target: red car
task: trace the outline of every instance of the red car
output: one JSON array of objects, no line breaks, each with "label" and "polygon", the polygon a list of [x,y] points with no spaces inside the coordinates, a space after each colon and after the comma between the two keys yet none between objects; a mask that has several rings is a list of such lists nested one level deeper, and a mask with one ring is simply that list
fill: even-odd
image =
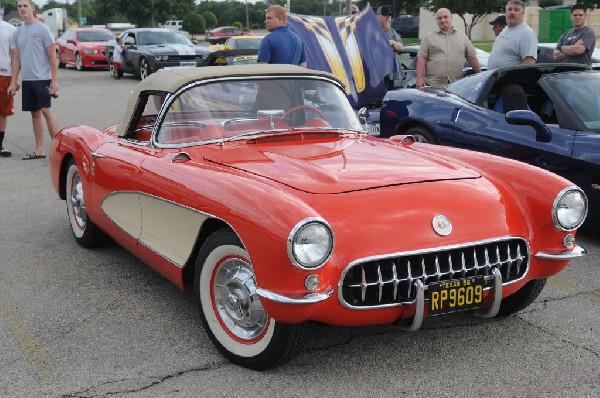
[{"label": "red car", "polygon": [[57,46],[57,59],[59,67],[64,67],[67,65],[74,65],[79,70],[83,70],[87,68],[97,68],[108,69],[109,67],[105,53],[105,47],[107,42],[116,38],[109,29],[95,28],[72,28],[67,30],[56,40]]},{"label": "red car", "polygon": [[212,44],[220,44],[224,43],[229,37],[238,36],[249,35],[253,35],[253,33],[249,31],[244,31],[240,28],[229,26],[220,27],[213,29],[206,33],[205,40]]},{"label": "red car", "polygon": [[144,80],[132,91],[122,123],[101,130],[81,125],[64,128],[54,138],[50,154],[52,182],[60,198],[65,200],[69,222],[76,241],[84,247],[100,246],[109,236],[180,288],[194,291],[203,327],[221,353],[235,363],[254,369],[265,369],[288,360],[301,348],[311,321],[347,326],[400,323],[410,330],[418,329],[428,316],[469,310],[482,317],[503,316],[522,310],[536,299],[548,279],[586,251],[576,244],[575,233],[587,215],[587,200],[582,190],[555,174],[515,161],[475,152],[415,142],[410,136],[380,139],[365,134],[340,82],[327,73],[289,65],[252,65],[163,69]]}]

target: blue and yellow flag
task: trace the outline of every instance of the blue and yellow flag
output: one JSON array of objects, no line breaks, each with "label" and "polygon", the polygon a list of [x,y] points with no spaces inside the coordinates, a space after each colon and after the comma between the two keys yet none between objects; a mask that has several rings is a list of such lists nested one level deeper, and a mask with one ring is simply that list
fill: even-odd
[{"label": "blue and yellow flag", "polygon": [[395,65],[395,56],[389,45],[389,41],[371,8],[368,4],[361,12],[351,15],[324,17],[310,16],[288,13],[288,26],[300,36],[306,47],[308,68],[330,72],[345,84],[347,96],[354,107],[360,107],[382,99],[386,92],[384,77],[393,72]]}]

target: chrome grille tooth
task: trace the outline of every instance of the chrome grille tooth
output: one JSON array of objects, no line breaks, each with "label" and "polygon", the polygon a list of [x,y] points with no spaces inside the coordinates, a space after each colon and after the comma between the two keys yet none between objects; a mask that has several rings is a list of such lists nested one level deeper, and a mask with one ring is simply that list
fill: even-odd
[{"label": "chrome grille tooth", "polygon": [[[502,275],[502,269],[505,267],[502,267],[502,262],[500,254],[500,249],[499,245],[496,245],[496,255],[497,265]],[[506,273],[506,274],[508,278],[508,273]]]},{"label": "chrome grille tooth", "polygon": [[517,255],[516,253],[517,258],[517,262],[516,266],[517,270],[517,278],[520,274],[520,270],[523,259],[523,258],[521,254],[521,247],[518,243],[517,248]]},{"label": "chrome grille tooth", "polygon": [[455,272],[453,268],[452,256],[451,253],[448,253],[448,261],[450,274],[450,278],[453,279],[454,279],[454,276]]},{"label": "chrome grille tooth", "polygon": [[393,300],[396,301],[397,297],[397,293],[399,281],[397,275],[397,269],[396,265],[394,261],[392,261],[392,267],[393,287]]},{"label": "chrome grille tooth", "polygon": [[476,248],[473,248],[473,259],[474,263],[473,264],[473,268],[471,268],[475,270],[475,274],[476,276],[479,270],[479,265],[477,257],[477,253]]},{"label": "chrome grille tooth", "polygon": [[509,243],[507,246],[507,277],[509,277],[511,272],[511,269],[514,261],[513,260],[510,245]]},{"label": "chrome grille tooth", "polygon": [[441,278],[441,272],[440,268],[439,259],[437,255],[436,254],[434,263],[436,271],[436,281],[439,282]]},{"label": "chrome grille tooth", "polygon": [[487,248],[488,247],[484,248],[484,254],[485,266],[484,264],[485,270],[484,275],[487,276],[489,275],[489,272],[491,268],[491,265],[489,257],[489,252]]},{"label": "chrome grille tooth", "polygon": [[467,270],[466,267],[466,262],[465,255],[464,251],[461,251],[461,256],[462,268],[461,266],[462,275],[463,279],[466,275]]},{"label": "chrome grille tooth", "polygon": [[365,268],[361,266],[361,296],[362,302],[365,302],[366,296],[367,284],[366,279],[366,275],[364,269]]},{"label": "chrome grille tooth", "polygon": [[383,291],[383,283],[381,269],[380,265],[378,263],[377,267],[378,281],[378,302],[381,302]]}]

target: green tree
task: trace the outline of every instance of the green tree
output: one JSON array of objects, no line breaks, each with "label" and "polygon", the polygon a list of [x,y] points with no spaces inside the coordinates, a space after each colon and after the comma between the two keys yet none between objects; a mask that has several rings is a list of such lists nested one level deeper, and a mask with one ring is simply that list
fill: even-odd
[{"label": "green tree", "polygon": [[15,0],[2,0],[0,3],[1,6],[4,7],[4,15],[6,15],[12,11],[17,10],[17,1]]},{"label": "green tree", "polygon": [[211,29],[217,26],[217,18],[215,14],[213,12],[209,11],[205,11],[201,14],[206,22],[206,27],[207,29]]},{"label": "green tree", "polygon": [[163,23],[167,20],[176,19],[182,19],[184,15],[192,13],[197,10],[194,0],[130,0],[126,1],[116,0],[92,0],[96,14],[109,22],[114,22],[121,16],[125,17],[127,21],[141,27],[155,26],[159,23]]},{"label": "green tree", "polygon": [[183,17],[182,26],[184,31],[186,31],[193,37],[198,34],[204,33],[206,27],[206,23],[205,18],[201,15],[197,13],[192,13]]},{"label": "green tree", "polygon": [[232,23],[232,26],[236,27],[240,29],[244,29],[242,28],[244,27],[242,23],[238,21],[236,21]]},{"label": "green tree", "polygon": [[[489,13],[502,12],[508,0],[426,0],[424,6],[431,11],[434,12],[441,8],[448,8],[453,14],[457,14],[463,21],[466,34],[470,40],[473,27],[482,21]],[[466,15],[470,14],[470,18]]]}]

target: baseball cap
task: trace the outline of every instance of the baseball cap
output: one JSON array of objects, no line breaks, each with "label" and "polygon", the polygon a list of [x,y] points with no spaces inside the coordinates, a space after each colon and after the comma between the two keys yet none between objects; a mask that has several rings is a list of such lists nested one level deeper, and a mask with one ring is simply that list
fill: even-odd
[{"label": "baseball cap", "polygon": [[392,16],[392,11],[390,7],[386,6],[380,6],[377,10],[376,14],[378,15],[387,16]]},{"label": "baseball cap", "polygon": [[497,25],[495,24],[503,25],[507,26],[507,23],[505,15],[499,15],[492,21],[488,23],[491,25]]}]

